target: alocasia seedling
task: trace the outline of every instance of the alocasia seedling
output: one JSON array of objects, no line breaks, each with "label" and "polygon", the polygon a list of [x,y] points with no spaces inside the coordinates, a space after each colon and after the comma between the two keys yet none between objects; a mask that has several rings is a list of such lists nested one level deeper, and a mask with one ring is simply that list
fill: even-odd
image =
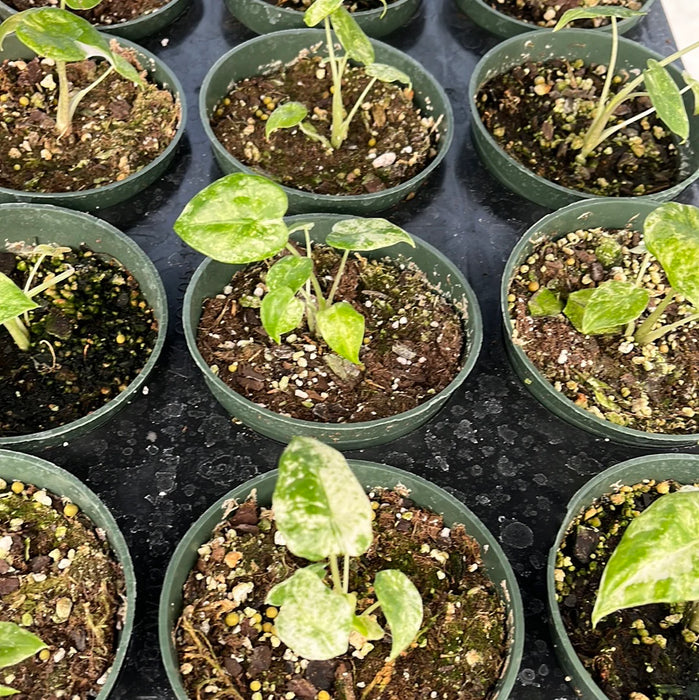
[{"label": "alocasia seedling", "polygon": [[[343,251],[338,271],[326,298],[313,271],[309,233],[313,224],[301,224],[292,229],[288,228],[283,219],[288,207],[287,197],[282,188],[263,177],[238,173],[224,177],[205,188],[188,203],[174,225],[175,232],[193,248],[220,262],[242,264],[266,260],[286,249],[290,254],[277,260],[267,272],[265,283],[268,291],[262,300],[260,310],[262,324],[270,337],[279,344],[282,335],[298,327],[305,315],[310,331],[320,336],[335,353],[355,364],[360,364],[359,353],[364,339],[364,317],[348,302],[334,300],[350,251],[369,251],[400,243],[415,244],[409,234],[399,227],[382,218],[354,218],[337,221],[326,239],[326,244]],[[296,231],[305,231],[306,256],[289,242],[289,236]]]},{"label": "alocasia seedling", "polygon": [[[397,569],[382,570],[376,574],[373,586],[376,601],[360,614],[356,613],[357,595],[349,590],[349,560],[367,551],[372,543],[372,513],[370,501],[340,452],[314,439],[296,437],[283,452],[279,465],[279,474],[272,501],[277,526],[289,551],[297,556],[317,563],[298,570],[289,578],[273,587],[268,594],[266,602],[281,608],[274,624],[278,637],[297,654],[311,660],[326,660],[347,652],[351,632],[356,632],[367,641],[384,638],[384,632],[373,613],[380,607],[391,632],[391,661],[413,642],[422,625],[423,608],[420,594],[408,577]],[[332,588],[324,583],[329,565]],[[340,569],[339,557],[343,557],[342,573]]]},{"label": "alocasia seedling", "polygon": [[[34,8],[13,14],[0,25],[0,49],[6,36],[14,33],[19,40],[38,55],[55,61],[56,71],[58,78],[58,101],[56,115],[56,131],[61,136],[70,133],[73,116],[81,100],[113,71],[141,86],[143,82],[138,72],[125,58],[111,50],[108,40],[95,29],[89,22],[65,9],[65,7],[83,10],[90,9],[98,4],[100,0],[61,0],[61,7]],[[71,92],[66,70],[66,63],[81,61],[91,57],[102,57],[111,65],[92,84],[79,91]]]},{"label": "alocasia seedling", "polygon": [[[47,646],[40,638],[14,623],[8,622],[0,622],[0,670],[16,664],[30,657]],[[7,686],[0,684],[0,698],[18,694],[19,691]]]}]

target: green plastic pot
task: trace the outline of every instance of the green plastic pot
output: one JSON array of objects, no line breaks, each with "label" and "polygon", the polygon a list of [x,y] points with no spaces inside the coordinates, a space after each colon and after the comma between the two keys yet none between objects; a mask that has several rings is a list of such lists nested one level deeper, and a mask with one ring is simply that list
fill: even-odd
[{"label": "green plastic pot", "polygon": [[[524,641],[524,626],[523,607],[517,582],[510,565],[498,542],[473,512],[458,500],[436,485],[410,473],[390,466],[359,460],[349,460],[350,466],[361,483],[369,490],[375,487],[395,488],[399,483],[411,490],[411,499],[419,506],[444,515],[446,526],[462,523],[467,532],[479,542],[485,569],[498,591],[507,609],[508,643],[509,651],[496,688],[490,696],[490,700],[507,699],[514,685],[521,660]],[[257,501],[262,504],[270,505],[278,471],[274,470],[254,478],[232,490],[207,510],[190,528],[175,550],[167,570],[161,594],[159,610],[159,638],[162,657],[170,683],[178,700],[189,700],[181,681],[177,656],[173,642],[173,630],[182,608],[182,588],[197,559],[199,547],[210,539],[213,529],[222,519],[226,502],[232,499],[243,501],[253,490],[257,490]]]},{"label": "green plastic pot", "polygon": [[0,438],[0,448],[5,447],[28,449],[38,449],[59,444],[85,434],[103,424],[136,397],[156,363],[165,341],[168,320],[167,299],[161,280],[155,267],[145,253],[129,238],[106,222],[87,214],[47,205],[36,205],[23,203],[0,204],[0,250],[4,250],[7,243],[22,241],[33,243],[58,244],[75,248],[83,244],[95,252],[117,260],[135,276],[159,324],[157,340],[150,356],[140,373],[123,392],[90,414],[65,425],[34,433]]},{"label": "green plastic pot", "polygon": [[506,348],[513,367],[529,391],[550,411],[573,425],[597,436],[635,447],[679,447],[699,444],[699,433],[677,435],[647,432],[618,425],[598,417],[578,406],[563,394],[557,391],[528,358],[520,345],[513,342],[511,320],[509,315],[507,298],[510,282],[519,266],[530,256],[537,244],[546,239],[556,240],[564,235],[582,228],[624,228],[629,224],[641,232],[646,216],[657,207],[659,203],[633,198],[600,198],[577,202],[546,216],[527,230],[513,250],[506,264],[501,283],[501,311],[505,332]]},{"label": "green plastic pot", "polygon": [[[535,174],[506,153],[484,126],[476,106],[476,96],[481,86],[491,78],[527,61],[539,62],[555,58],[573,60],[582,59],[586,62],[608,62],[612,43],[611,35],[602,31],[578,29],[555,32],[544,30],[516,36],[499,44],[483,56],[476,66],[470,80],[468,97],[472,120],[472,132],[477,152],[488,169],[506,187],[523,197],[549,209],[555,209],[579,200],[598,198],[594,195],[564,187]],[[687,144],[678,144],[682,165],[682,181],[663,191],[637,197],[638,200],[669,201],[675,198],[699,176],[699,116],[695,115],[690,91],[684,97],[690,121],[690,135]],[[660,55],[635,42],[620,37],[617,70],[645,68],[649,57],[661,61]],[[681,72],[675,66],[667,66],[678,85],[682,85]]]},{"label": "green plastic pot", "polygon": [[[160,155],[140,170],[130,175],[123,180],[92,189],[81,191],[48,193],[30,192],[0,187],[0,203],[13,202],[29,202],[61,206],[84,211],[91,211],[113,206],[135,195],[157,180],[165,171],[174,156],[178,144],[184,132],[187,117],[184,91],[177,77],[163,61],[145,49],[125,39],[119,39],[119,44],[125,47],[134,49],[143,68],[147,71],[151,80],[162,87],[166,87],[178,98],[181,110],[181,118],[179,127],[172,141]],[[5,39],[0,55],[0,62],[7,59],[31,60],[36,54],[20,42],[15,36],[11,35]]]},{"label": "green plastic pot", "polygon": [[578,657],[567,635],[556,598],[554,573],[556,566],[556,553],[570,524],[579,513],[584,510],[597,498],[607,493],[611,493],[620,485],[631,485],[650,479],[660,481],[672,479],[680,483],[689,484],[699,482],[699,454],[658,454],[631,459],[611,467],[597,475],[575,493],[569,503],[566,515],[549,552],[547,567],[547,600],[549,611],[549,623],[554,643],[554,650],[559,661],[577,694],[582,700],[607,700],[607,695],[599,688]]},{"label": "green plastic pot", "polygon": [[[264,34],[281,30],[304,28],[303,11],[280,7],[264,0],[225,0],[225,4],[232,15],[257,34]],[[419,7],[421,0],[397,0],[389,4],[385,16],[383,8],[357,12],[352,15],[367,35],[374,37],[382,37],[400,28],[411,19]]]},{"label": "green plastic pot", "polygon": [[[381,444],[398,438],[416,429],[437,413],[451,395],[464,381],[476,362],[482,340],[482,321],[476,297],[461,272],[435,248],[413,235],[417,248],[411,249],[406,246],[369,252],[366,257],[375,258],[401,254],[415,262],[431,281],[465,313],[466,350],[462,359],[463,365],[456,377],[441,391],[417,407],[391,417],[353,423],[325,423],[302,420],[281,415],[258,405],[230,388],[211,370],[197,348],[196,339],[203,301],[219,293],[230,281],[233,274],[245,266],[226,264],[207,259],[198,268],[188,286],[183,304],[183,323],[185,336],[190,353],[203,374],[208,387],[220,404],[233,416],[262,435],[287,444],[294,435],[314,437],[341,449],[355,449]],[[315,224],[312,235],[314,241],[323,242],[335,222],[345,217],[318,214],[292,217],[286,220],[291,226],[297,223],[310,221]],[[303,235],[295,234],[293,238],[300,241]]]},{"label": "green plastic pot", "polygon": [[126,542],[116,522],[110,512],[94,492],[73,475],[52,463],[37,457],[7,450],[0,449],[0,477],[9,483],[15,480],[45,489],[59,496],[67,497],[80,508],[82,512],[90,518],[96,527],[104,531],[113,552],[122,567],[126,583],[126,614],[123,621],[123,626],[118,635],[118,643],[113,664],[95,700],[107,700],[114,685],[126,655],[134,623],[136,603],[136,579],[132,562]]},{"label": "green plastic pot", "polygon": [[[109,25],[94,25],[101,31],[108,34],[135,41],[154,34],[169,25],[187,9],[192,0],[170,0],[167,4],[148,14],[127,21]],[[4,20],[18,11],[4,2],[0,1],[0,20]]]},{"label": "green plastic pot", "polygon": [[[380,192],[357,195],[330,195],[316,194],[283,186],[289,201],[289,213],[298,213],[324,211],[367,216],[386,209],[413,194],[421,183],[436,169],[446,154],[453,139],[453,112],[446,94],[435,78],[410,56],[384,43],[372,40],[377,62],[389,64],[406,73],[412,80],[416,103],[425,114],[444,115],[439,128],[440,137],[438,154],[426,168],[408,181]],[[224,173],[241,172],[251,173],[255,172],[230,154],[217,139],[210,125],[210,118],[216,105],[227,93],[234,82],[260,74],[281,62],[288,63],[297,57],[300,51],[316,47],[325,51],[325,31],[313,29],[300,29],[283,31],[257,37],[235,47],[219,59],[209,71],[202,84],[199,104],[200,118],[210,142],[217,162]]]},{"label": "green plastic pot", "polygon": [[[486,0],[455,0],[458,7],[478,25],[483,28],[501,38],[508,38],[537,29],[537,25],[517,19],[492,7]],[[617,27],[620,34],[626,33],[637,24],[644,17],[640,16],[617,21]],[[643,9],[644,13],[649,11],[655,0],[646,0]],[[592,31],[600,31],[611,32],[611,23]]]}]

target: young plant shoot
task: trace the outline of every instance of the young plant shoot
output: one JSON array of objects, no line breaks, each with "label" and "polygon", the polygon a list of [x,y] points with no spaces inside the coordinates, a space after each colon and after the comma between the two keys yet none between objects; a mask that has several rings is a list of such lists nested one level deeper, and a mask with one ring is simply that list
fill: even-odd
[{"label": "young plant shoot", "polygon": [[[359,353],[364,339],[364,317],[347,302],[334,300],[350,251],[369,251],[401,243],[415,245],[408,233],[384,219],[355,218],[338,221],[326,239],[327,245],[343,251],[339,269],[326,298],[312,268],[310,233],[313,224],[301,224],[290,230],[283,219],[288,207],[287,197],[282,188],[263,177],[238,173],[224,177],[205,188],[189,202],[175,223],[174,228],[177,234],[194,249],[218,261],[233,264],[244,264],[266,260],[285,250],[291,254],[278,259],[267,271],[265,282],[267,290],[260,307],[262,325],[274,342],[281,343],[281,335],[296,329],[305,317],[310,331],[321,337],[336,354],[353,363],[360,364]],[[305,233],[305,257],[288,239],[297,230]]]},{"label": "young plant shoot", "polygon": [[630,523],[604,569],[592,615],[593,627],[605,616],[621,609],[654,603],[685,603],[684,619],[686,627],[695,633],[699,633],[699,489],[692,487],[661,496]]},{"label": "young plant shoot", "polygon": [[[529,309],[533,316],[555,315],[563,311],[577,330],[588,335],[623,333],[641,347],[682,326],[699,320],[699,209],[693,206],[670,202],[661,205],[645,218],[643,244],[648,252],[635,281],[606,280],[594,288],[577,290],[569,295],[565,304],[556,292],[545,288],[530,300]],[[669,281],[669,285],[651,313],[636,327],[636,321],[646,310],[652,296],[641,284],[651,260],[651,254],[660,263]],[[658,325],[665,311],[679,294],[695,310],[672,324]],[[611,258],[621,252],[619,244],[610,239],[605,245],[605,249],[596,251],[598,259]]]},{"label": "young plant shoot", "polygon": [[[73,116],[81,100],[113,71],[142,87],[143,82],[137,71],[125,58],[111,50],[108,40],[84,19],[68,11],[66,7],[82,10],[90,9],[98,4],[100,0],[61,0],[61,7],[34,8],[13,14],[0,25],[0,50],[7,35],[14,33],[19,40],[38,55],[55,61],[56,71],[58,78],[58,100],[56,116],[56,131],[60,137],[70,133]],[[81,90],[72,93],[66,71],[66,63],[81,61],[91,57],[102,57],[111,65],[92,84]]]},{"label": "young plant shoot", "polygon": [[[0,622],[0,670],[21,662],[47,647],[40,638],[14,623],[8,622]],[[19,691],[7,686],[0,684],[0,697],[6,697],[17,694]]]},{"label": "young plant shoot", "polygon": [[[576,159],[583,164],[589,155],[603,142],[617,132],[655,112],[668,128],[684,142],[688,137],[690,125],[682,94],[691,88],[695,98],[695,114],[699,114],[699,82],[687,74],[682,74],[687,86],[681,90],[665,67],[699,46],[699,40],[659,61],[649,58],[647,68],[636,77],[630,80],[615,94],[610,93],[617,63],[619,38],[616,18],[626,18],[646,14],[642,12],[618,7],[601,6],[590,8],[577,8],[566,11],[552,31],[558,31],[575,20],[607,17],[611,17],[612,47],[603,87],[592,122],[584,136],[582,146]],[[609,121],[624,102],[639,97],[648,97],[653,106],[647,110],[610,127]]]},{"label": "young plant shoot", "polygon": [[[278,528],[291,554],[317,563],[301,569],[269,591],[266,603],[281,607],[274,624],[279,638],[297,654],[311,660],[325,660],[341,655],[348,650],[350,635],[355,634],[368,641],[382,639],[385,634],[374,613],[380,607],[391,633],[390,663],[413,642],[422,625],[423,609],[421,597],[413,583],[400,570],[384,570],[377,573],[373,585],[376,601],[360,614],[356,614],[357,594],[349,591],[350,557],[363,555],[373,542],[371,503],[340,452],[314,439],[297,437],[293,439],[283,453],[279,463],[279,474],[272,503]],[[328,565],[332,587],[325,584]],[[339,557],[343,558],[342,572]]]},{"label": "young plant shoot", "polygon": [[[376,63],[373,46],[349,11],[343,6],[344,0],[316,0],[304,13],[304,21],[311,28],[323,22],[326,31],[327,58],[332,78],[332,108],[331,131],[329,139],[319,133],[307,117],[310,109],[298,102],[289,102],[279,105],[270,116],[266,125],[267,139],[277,129],[297,127],[310,138],[319,141],[328,149],[339,149],[347,137],[349,125],[377,80],[385,82],[401,82],[411,87],[410,78],[403,72],[389,65]],[[346,112],[343,100],[343,83],[350,61],[363,65],[370,80],[351,108]],[[344,54],[338,55],[335,48],[333,33],[344,50]]]}]

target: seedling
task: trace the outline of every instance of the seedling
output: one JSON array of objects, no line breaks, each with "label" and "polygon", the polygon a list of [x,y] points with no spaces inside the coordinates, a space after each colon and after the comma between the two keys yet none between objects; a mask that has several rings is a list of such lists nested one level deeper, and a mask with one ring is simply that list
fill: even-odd
[{"label": "seedling", "polygon": [[630,523],[604,569],[592,615],[593,627],[604,617],[617,610],[653,603],[685,603],[685,622],[689,630],[699,634],[699,488],[685,487],[679,491],[661,496]]},{"label": "seedling", "polygon": [[[297,437],[284,450],[279,463],[279,474],[272,501],[277,526],[291,554],[317,563],[301,569],[269,591],[266,603],[281,607],[274,624],[278,637],[297,654],[310,660],[327,660],[347,652],[351,633],[356,633],[364,642],[384,638],[384,631],[373,614],[380,606],[392,636],[389,664],[413,642],[422,625],[423,609],[421,597],[413,583],[399,569],[382,570],[376,574],[373,586],[376,601],[360,614],[356,614],[357,594],[349,591],[350,557],[364,554],[373,542],[371,503],[340,452],[314,439]],[[328,565],[333,587],[328,587],[324,581]],[[338,559],[344,558],[342,574]]]},{"label": "seedling", "polygon": [[[611,280],[602,283],[595,288],[579,290],[570,294],[564,307],[563,302],[555,291],[544,289],[532,298],[529,307],[531,314],[538,316],[556,315],[561,309],[578,331],[590,335],[621,333],[632,338],[640,346],[653,342],[669,332],[689,323],[699,320],[699,209],[693,206],[670,202],[660,206],[647,216],[644,225],[644,245],[647,252],[635,282]],[[651,298],[650,292],[641,285],[651,260],[651,255],[655,257],[665,272],[670,284],[652,312],[636,327],[635,322],[645,311]],[[679,296],[696,310],[673,323],[656,327],[668,306]],[[622,251],[617,243],[611,240],[597,250],[598,258],[611,260]]]},{"label": "seedling", "polygon": [[[665,67],[682,56],[699,47],[698,41],[660,61],[648,58],[648,67],[636,77],[628,82],[615,95],[610,94],[615,72],[619,42],[617,19],[638,16],[646,13],[618,7],[601,6],[592,8],[579,8],[566,11],[552,31],[558,31],[574,20],[602,17],[611,17],[612,47],[605,80],[592,121],[584,137],[577,159],[584,164],[588,156],[603,142],[617,132],[655,112],[670,130],[684,141],[688,138],[690,129],[689,120],[682,96],[685,91],[692,89],[695,97],[695,114],[699,113],[699,82],[687,74],[682,74],[687,86],[681,90]],[[623,102],[642,96],[648,97],[653,106],[640,114],[609,127],[610,120]],[[645,90],[638,90],[644,84]]]},{"label": "seedling", "polygon": [[[21,662],[48,646],[40,638],[14,623],[8,622],[0,622],[0,670]],[[0,698],[17,694],[20,692],[8,686],[0,685]]]},{"label": "seedling", "polygon": [[[281,343],[281,335],[290,332],[299,326],[305,315],[310,331],[320,336],[338,356],[360,365],[359,353],[364,337],[364,317],[347,302],[334,300],[350,251],[369,251],[401,243],[415,245],[408,233],[384,219],[355,218],[338,221],[326,239],[327,244],[343,252],[337,273],[327,297],[323,293],[313,269],[310,234],[313,225],[305,222],[289,230],[283,219],[288,207],[288,200],[282,188],[263,177],[238,173],[224,177],[205,188],[188,203],[174,225],[175,232],[194,249],[218,261],[233,264],[244,264],[266,260],[286,249],[290,254],[281,258],[268,269],[265,281],[267,292],[260,304],[261,321],[268,335],[277,343]],[[304,231],[306,255],[302,255],[289,241],[290,234],[298,231]]]},{"label": "seedling", "polygon": [[[54,61],[58,78],[58,101],[56,115],[56,131],[60,137],[70,133],[73,116],[81,100],[113,71],[142,87],[143,82],[136,69],[124,58],[110,49],[109,42],[88,22],[64,8],[85,10],[96,6],[100,0],[61,0],[60,7],[33,8],[12,15],[0,25],[0,50],[6,36],[12,33],[24,44],[38,55]],[[66,70],[66,63],[85,60],[90,57],[103,57],[111,65],[92,84],[79,91],[71,92]],[[42,81],[42,87],[47,90],[55,89],[55,84]]]},{"label": "seedling", "polygon": [[[389,65],[376,63],[373,46],[349,11],[343,5],[345,0],[317,0],[304,12],[304,22],[311,28],[323,22],[326,31],[327,58],[332,78],[332,114],[330,140],[320,134],[307,118],[309,109],[300,102],[288,102],[278,106],[270,116],[266,125],[267,139],[275,130],[297,127],[310,138],[319,141],[328,149],[339,149],[347,137],[350,123],[377,80],[385,82],[401,82],[411,87],[410,78],[403,72]],[[362,64],[366,73],[371,79],[351,108],[347,113],[342,98],[343,82],[350,61]],[[333,33],[344,50],[342,55],[336,54]]]}]

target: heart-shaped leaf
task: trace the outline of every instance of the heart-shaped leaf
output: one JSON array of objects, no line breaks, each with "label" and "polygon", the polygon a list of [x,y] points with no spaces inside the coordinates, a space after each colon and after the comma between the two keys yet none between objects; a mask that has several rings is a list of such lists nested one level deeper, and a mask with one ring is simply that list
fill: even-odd
[{"label": "heart-shaped leaf", "polygon": [[331,232],[326,239],[326,243],[336,248],[345,250],[366,251],[387,247],[399,243],[406,243],[415,248],[415,243],[409,234],[401,228],[382,218],[355,218],[341,220],[333,225]]},{"label": "heart-shaped leaf", "polygon": [[260,310],[263,327],[271,338],[277,343],[281,343],[281,335],[290,332],[299,326],[303,318],[304,308],[303,302],[295,297],[295,292],[287,287],[280,287],[265,295],[262,301]]},{"label": "heart-shaped leaf", "polygon": [[349,58],[363,65],[368,66],[374,62],[375,53],[371,42],[353,17],[344,7],[340,7],[332,13],[331,18],[332,26],[335,33]]},{"label": "heart-shaped leaf", "polygon": [[398,82],[403,83],[412,89],[412,82],[410,78],[407,74],[392,66],[380,63],[373,63],[365,67],[365,71],[367,75],[374,77],[383,82],[389,83]]},{"label": "heart-shaped leaf", "polygon": [[293,255],[287,255],[278,260],[267,272],[265,281],[266,285],[270,292],[281,287],[286,287],[296,293],[301,287],[310,277],[313,271],[313,261],[307,257],[297,257]]},{"label": "heart-shaped leaf", "polygon": [[274,111],[270,114],[265,126],[265,134],[267,138],[275,131],[279,129],[293,128],[302,122],[308,114],[308,110],[302,103],[294,101],[290,101],[276,107]]},{"label": "heart-shaped leaf", "polygon": [[18,663],[30,657],[42,649],[47,647],[45,643],[37,636],[13,623],[7,622],[0,622],[0,668],[4,668]]},{"label": "heart-shaped leaf", "polygon": [[672,132],[678,135],[683,141],[688,138],[690,129],[688,117],[680,90],[667,69],[654,59],[647,59],[648,68],[644,72],[644,82],[652,103],[656,110],[658,116]]},{"label": "heart-shaped leaf", "polygon": [[33,309],[38,308],[38,305],[28,296],[8,277],[4,274],[0,272],[0,324],[17,317],[24,313]]},{"label": "heart-shaped leaf", "polygon": [[537,317],[556,316],[563,310],[563,304],[560,298],[560,295],[547,288],[543,288],[530,298],[528,304],[528,308],[531,315]]},{"label": "heart-shaped leaf", "polygon": [[382,570],[377,573],[375,578],[374,587],[382,611],[391,630],[392,642],[390,658],[394,659],[413,642],[422,625],[423,615],[423,606],[420,594],[415,586],[405,574],[398,570]]},{"label": "heart-shaped leaf", "polygon": [[[268,593],[265,600],[265,604],[273,605],[279,607],[283,605],[288,601],[292,600],[295,596],[296,584],[294,580],[295,573],[291,577],[274,586]],[[326,568],[327,564],[324,562],[319,562],[308,566],[303,569],[316,575],[322,582],[326,575]]]},{"label": "heart-shaped leaf", "polygon": [[304,21],[307,26],[311,27],[315,26],[342,6],[344,0],[317,0],[304,12]]},{"label": "heart-shaped leaf", "polygon": [[629,8],[604,6],[589,8],[576,8],[568,10],[563,14],[552,31],[557,31],[563,28],[567,25],[577,20],[590,19],[601,17],[613,17],[619,19],[629,18],[646,14],[645,12],[630,10]]},{"label": "heart-shaped leaf", "polygon": [[365,323],[364,317],[347,302],[339,302],[318,312],[316,316],[317,328],[322,337],[331,349],[337,354],[355,364],[360,364],[359,353],[363,343]]}]

